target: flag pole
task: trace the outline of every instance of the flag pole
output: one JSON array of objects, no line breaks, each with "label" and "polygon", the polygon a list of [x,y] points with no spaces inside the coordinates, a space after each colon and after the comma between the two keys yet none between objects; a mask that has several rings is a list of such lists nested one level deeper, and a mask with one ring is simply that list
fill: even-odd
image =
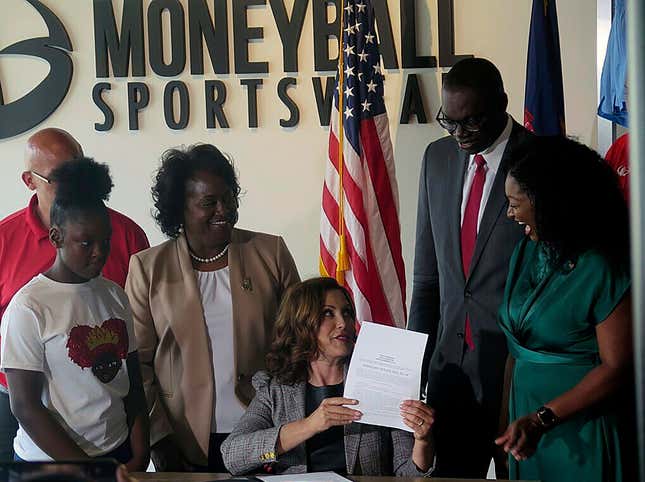
[{"label": "flag pole", "polygon": [[339,186],[338,200],[339,210],[339,247],[336,259],[336,270],[335,277],[339,284],[344,285],[345,281],[344,272],[349,269],[349,262],[347,257],[344,220],[344,189],[343,185],[344,151],[343,87],[344,83],[343,31],[344,21],[344,0],[340,0],[340,21],[339,44],[339,56],[338,99],[338,137],[339,141],[338,146],[338,164]]},{"label": "flag pole", "polygon": [[645,309],[645,250],[642,243],[645,238],[645,164],[642,157],[645,152],[645,90],[643,86],[645,79],[645,63],[642,54],[645,43],[645,6],[641,0],[628,0],[627,5],[628,73],[629,95],[628,104],[630,131],[630,189],[631,195],[630,204],[631,226],[632,300],[633,318],[635,379],[638,452],[635,459],[639,464],[640,481],[645,482]]}]

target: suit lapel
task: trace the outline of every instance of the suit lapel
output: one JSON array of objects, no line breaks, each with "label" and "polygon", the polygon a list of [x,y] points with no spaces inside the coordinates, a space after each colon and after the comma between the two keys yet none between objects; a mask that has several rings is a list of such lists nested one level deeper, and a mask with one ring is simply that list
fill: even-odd
[{"label": "suit lapel", "polygon": [[[248,355],[241,352],[240,346],[244,345],[243,341],[246,335],[246,326],[242,326],[244,320],[249,319],[245,314],[240,312],[245,311],[245,304],[241,298],[243,297],[241,290],[242,282],[245,277],[243,259],[237,230],[233,229],[227,255],[229,271],[229,278],[231,291],[233,324],[234,336],[233,342],[235,347],[235,377],[239,376],[241,368],[241,359]],[[252,376],[252,374],[247,375]]]},{"label": "suit lapel", "polygon": [[[282,385],[282,388],[286,405],[285,423],[301,420],[305,419],[306,387],[306,382],[300,382],[293,385]],[[307,467],[307,460],[306,443],[302,443],[295,448],[293,450],[294,455],[302,466]]]},{"label": "suit lapel", "polygon": [[[450,164],[451,171],[448,179],[450,180],[447,194],[445,198],[450,204],[446,207],[449,209],[450,229],[449,237],[454,249],[450,250],[452,258],[452,265],[462,267],[461,250],[461,209],[464,179],[469,159],[469,155],[464,151],[457,148],[456,153],[456,159],[451,159]],[[463,280],[463,269],[459,269]]]},{"label": "suit lapel", "polygon": [[[244,238],[240,230],[234,229],[228,251],[228,262],[233,312],[233,321],[235,352],[235,369],[237,377],[251,377],[258,366],[253,364],[258,357],[252,353],[257,347],[262,345],[262,341],[269,338],[272,334],[263,332],[264,326],[262,322],[265,318],[265,309],[266,295],[263,296],[261,280],[252,275],[267,269],[261,266],[258,270],[258,265],[249,254],[250,249],[248,240]],[[243,401],[249,404],[254,395],[250,384],[236,383],[236,390]]]},{"label": "suit lapel", "polygon": [[[237,230],[233,229],[227,255],[231,288],[231,293],[233,306],[238,306],[241,300],[240,297],[241,294],[239,288],[242,287],[243,280],[246,280],[245,271],[239,238],[239,234]],[[234,311],[233,315],[234,319],[234,326],[237,326],[238,314]]]},{"label": "suit lapel", "polygon": [[294,420],[301,420],[306,417],[305,410],[306,384],[305,382],[300,382],[288,387],[291,393],[292,406],[291,407],[294,411]]},{"label": "suit lapel", "polygon": [[481,219],[470,269],[469,278],[475,270],[485,248],[494,226],[500,216],[504,214],[504,210],[506,206],[506,199],[504,186],[507,173],[510,167],[512,160],[512,151],[519,138],[521,126],[514,122],[513,127],[492,186],[483,215]]},{"label": "suit lapel", "polygon": [[[199,371],[187,371],[184,376],[187,380],[186,385],[196,387],[201,385],[205,390],[191,401],[191,409],[186,411],[186,417],[205,455],[207,456],[211,424],[213,392],[212,379],[213,381],[212,364],[208,343],[208,335],[205,322],[199,289],[189,254],[187,242],[184,236],[180,235],[177,239],[177,254],[179,267],[183,281],[181,285],[184,289],[178,294],[177,303],[183,306],[181,317],[173,318],[171,322],[176,339],[184,357],[184,367],[200,367]],[[203,387],[203,380],[208,380],[207,386]],[[208,376],[203,376],[203,371],[208,371]]]},{"label": "suit lapel", "polygon": [[[178,299],[184,307],[183,316],[170,321],[174,326],[175,335],[179,344],[185,338],[187,342],[193,340],[197,333],[200,334],[199,338],[203,339],[206,343],[207,336],[206,327],[198,284],[188,252],[188,247],[187,242],[184,236],[180,235],[177,239],[177,254],[179,267],[183,281],[182,285],[184,289]],[[208,354],[208,349],[204,352]]]}]

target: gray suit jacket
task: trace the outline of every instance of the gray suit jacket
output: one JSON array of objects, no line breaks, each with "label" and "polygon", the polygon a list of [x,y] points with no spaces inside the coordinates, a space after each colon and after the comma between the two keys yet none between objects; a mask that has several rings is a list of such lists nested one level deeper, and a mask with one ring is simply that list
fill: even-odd
[{"label": "gray suit jacket", "polygon": [[[221,447],[224,462],[228,470],[234,475],[262,471],[265,464],[272,465],[272,473],[307,473],[307,459],[305,443],[278,457],[276,450],[278,436],[281,426],[305,418],[305,398],[306,386],[305,382],[292,385],[280,384],[264,371],[260,371],[252,378],[256,394],[240,421]],[[353,423],[345,427],[345,449],[347,473],[375,476],[388,475],[423,477],[431,475],[432,467],[427,473],[419,472],[411,459],[414,441],[411,433],[400,430],[357,423]]]},{"label": "gray suit jacket", "polygon": [[[512,153],[515,146],[531,134],[515,121],[481,220],[469,274],[466,278],[462,270],[460,232],[461,206],[464,177],[469,155],[460,149],[453,137],[446,137],[430,144],[425,151],[420,178],[412,300],[408,325],[408,329],[430,334],[425,359],[428,364],[428,402],[435,407],[449,407],[455,396],[451,391],[456,378],[462,378],[472,386],[474,399],[492,409],[498,409],[502,390],[504,366],[507,353],[506,341],[496,322],[512,251],[523,235],[523,230],[518,224],[506,217],[507,202],[504,191],[505,178],[513,160]],[[466,313],[470,318],[476,357],[464,357],[464,332]]]}]

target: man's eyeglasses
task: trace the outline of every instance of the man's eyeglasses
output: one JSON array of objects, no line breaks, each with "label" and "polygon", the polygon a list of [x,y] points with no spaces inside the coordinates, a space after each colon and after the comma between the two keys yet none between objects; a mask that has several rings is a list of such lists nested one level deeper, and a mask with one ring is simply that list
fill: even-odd
[{"label": "man's eyeglasses", "polygon": [[465,131],[472,133],[475,133],[480,131],[486,119],[485,114],[482,114],[468,117],[460,121],[449,119],[451,118],[446,117],[441,107],[435,118],[440,125],[451,134],[455,132],[459,126]]},{"label": "man's eyeglasses", "polygon": [[46,177],[40,174],[35,171],[31,170],[31,174],[35,176],[35,177],[48,184],[51,184],[52,181]]}]

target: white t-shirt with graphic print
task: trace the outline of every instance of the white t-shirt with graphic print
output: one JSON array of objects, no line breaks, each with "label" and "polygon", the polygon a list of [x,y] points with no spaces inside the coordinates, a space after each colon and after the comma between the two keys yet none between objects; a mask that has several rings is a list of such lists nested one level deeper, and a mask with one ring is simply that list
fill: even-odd
[{"label": "white t-shirt with graphic print", "polygon": [[[136,350],[131,311],[125,292],[116,284],[100,276],[85,283],[77,284],[56,282],[40,274],[27,283],[12,299],[2,317],[0,367],[4,370],[9,368],[42,372],[45,379],[41,401],[68,434],[89,456],[97,456],[113,451],[129,437],[123,399],[129,392],[129,380],[126,364],[127,354]],[[20,426],[14,441],[14,450],[17,456],[26,461],[52,460],[31,439]]]}]

